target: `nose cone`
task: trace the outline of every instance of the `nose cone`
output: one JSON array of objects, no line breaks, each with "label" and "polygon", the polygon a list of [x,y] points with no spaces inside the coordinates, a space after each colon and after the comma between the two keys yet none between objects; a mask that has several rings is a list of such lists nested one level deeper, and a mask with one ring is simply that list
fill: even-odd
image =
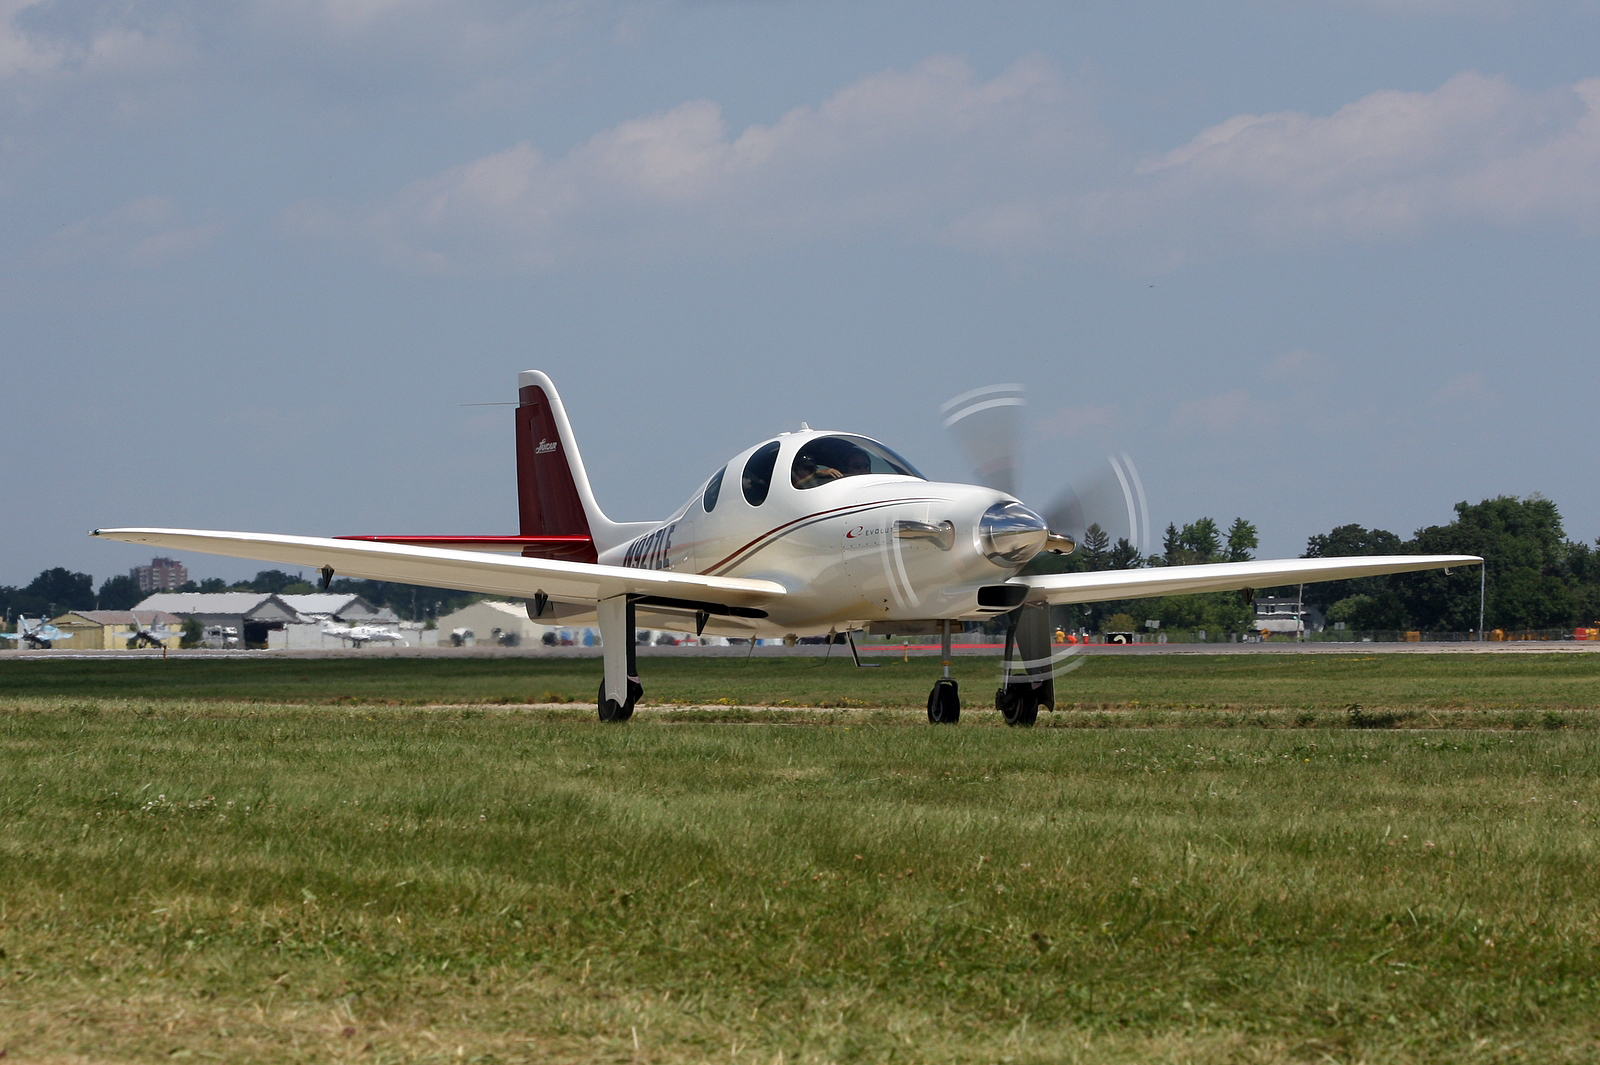
[{"label": "nose cone", "polygon": [[1045,545],[1049,536],[1048,525],[1042,517],[1022,504],[1014,501],[994,504],[982,516],[979,526],[981,546],[989,559],[999,565],[1021,565],[1032,559]]}]

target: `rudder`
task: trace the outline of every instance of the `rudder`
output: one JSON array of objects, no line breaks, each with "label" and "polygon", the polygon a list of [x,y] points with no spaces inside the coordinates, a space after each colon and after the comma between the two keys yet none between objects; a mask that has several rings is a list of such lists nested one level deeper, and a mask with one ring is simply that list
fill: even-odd
[{"label": "rudder", "polygon": [[516,412],[516,433],[520,534],[529,537],[574,537],[571,542],[528,545],[521,550],[524,556],[594,563],[599,553],[617,541],[619,526],[605,517],[596,504],[564,407],[549,377],[541,371],[531,370],[519,373],[519,400]]}]

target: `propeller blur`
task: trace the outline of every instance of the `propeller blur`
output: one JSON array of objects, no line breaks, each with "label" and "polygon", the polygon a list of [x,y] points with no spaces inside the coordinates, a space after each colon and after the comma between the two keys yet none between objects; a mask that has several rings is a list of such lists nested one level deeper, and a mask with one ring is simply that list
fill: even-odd
[{"label": "propeller blur", "polygon": [[[303,566],[345,576],[444,587],[526,600],[530,618],[566,624],[598,624],[603,643],[603,675],[597,699],[601,720],[626,721],[643,691],[634,654],[634,628],[684,629],[745,638],[875,632],[940,634],[946,673],[929,696],[930,721],[955,722],[961,705],[948,671],[951,631],[960,622],[1004,618],[1008,628],[1006,677],[995,699],[1008,724],[1031,725],[1041,707],[1054,706],[1046,612],[1032,607],[1348,578],[1480,563],[1473,556],[1408,556],[1285,560],[1021,577],[1022,567],[1043,551],[1070,552],[1074,542],[1004,488],[930,481],[890,448],[864,435],[804,428],[756,443],[717,468],[665,521],[613,522],[594,499],[567,415],[553,384],[541,370],[520,374],[516,429],[521,533],[513,536],[368,535],[331,538],[220,531],[143,528],[96,529],[106,539]],[[1021,402],[1014,392],[966,396],[948,415],[959,425],[983,410],[1004,410]],[[997,480],[1013,447],[994,448]]]}]

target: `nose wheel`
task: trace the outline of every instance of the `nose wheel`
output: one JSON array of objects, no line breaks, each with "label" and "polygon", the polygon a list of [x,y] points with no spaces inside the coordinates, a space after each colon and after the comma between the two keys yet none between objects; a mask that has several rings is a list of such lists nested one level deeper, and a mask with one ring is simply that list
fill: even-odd
[{"label": "nose wheel", "polygon": [[935,724],[954,724],[960,721],[960,705],[957,681],[948,677],[944,677],[937,681],[928,698],[927,711],[929,722]]}]

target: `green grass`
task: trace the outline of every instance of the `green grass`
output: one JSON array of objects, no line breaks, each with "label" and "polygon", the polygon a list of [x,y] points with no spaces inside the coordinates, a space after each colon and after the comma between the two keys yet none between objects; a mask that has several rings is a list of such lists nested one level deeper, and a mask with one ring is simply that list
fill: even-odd
[{"label": "green grass", "polygon": [[[930,728],[888,696],[879,708],[751,713],[749,725],[708,720],[739,711],[646,708],[628,727],[600,727],[589,705],[494,706],[459,696],[528,673],[528,660],[479,662],[489,673],[414,673],[409,694],[370,674],[243,672],[249,682],[300,683],[306,702],[226,700],[226,671],[189,675],[213,694],[14,694],[0,703],[0,1046],[13,1061],[285,1060],[290,1061],[1077,1061],[1592,1062],[1600,1053],[1599,732],[1589,727],[1417,731],[1351,727],[1345,699],[1425,714],[1449,696],[1427,662],[1389,673],[1253,659],[1260,674],[1220,658],[1211,691],[1200,672],[1122,658],[1069,675],[1117,707],[1056,714],[1137,720],[1132,693],[1182,689],[1153,719],[1163,728]],[[1564,658],[1541,680],[1521,659],[1496,672],[1465,661],[1458,710],[1497,724],[1520,712],[1591,712]],[[1183,714],[1256,714],[1327,713],[1323,728],[1186,727]],[[931,668],[915,662],[869,682],[916,705]],[[675,660],[647,660],[659,689],[693,691],[694,682]],[[412,706],[438,686],[456,706]],[[587,692],[597,663],[569,663]]]},{"label": "green grass", "polygon": [[[1600,706],[1600,654],[1307,655],[1093,655],[1058,681],[1059,723],[1091,723],[1096,714],[1140,712],[1148,725],[1164,714],[1178,722],[1224,724],[1264,713],[1289,721],[1309,713],[1309,723],[1342,725],[1352,705],[1373,714],[1400,713],[1417,726],[1467,723],[1471,714],[1491,713],[1506,724],[1541,725],[1553,714],[1576,726],[1588,724]],[[388,705],[593,703],[600,676],[599,658],[504,657],[372,657],[330,658],[59,660],[47,661],[0,660],[0,697],[138,698]],[[641,657],[647,705],[713,705],[915,709],[923,707],[939,666],[935,659],[874,656],[879,668],[855,669],[846,654],[829,658]],[[996,658],[958,657],[953,668],[969,709],[991,705],[999,667]]]}]

